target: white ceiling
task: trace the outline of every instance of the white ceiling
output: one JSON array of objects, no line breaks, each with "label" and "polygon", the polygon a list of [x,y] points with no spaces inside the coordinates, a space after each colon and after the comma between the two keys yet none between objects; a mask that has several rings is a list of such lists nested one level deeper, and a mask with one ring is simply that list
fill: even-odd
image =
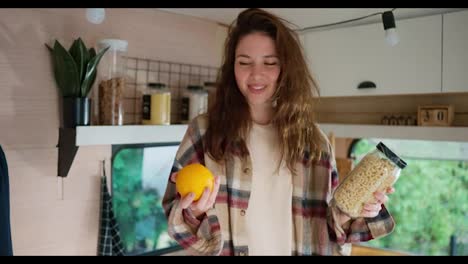
[{"label": "white ceiling", "polygon": [[[373,13],[387,11],[393,8],[263,8],[291,22],[301,28],[320,25],[328,24],[368,15]],[[244,8],[159,8],[159,10],[192,16],[220,23],[228,26]],[[446,13],[460,10],[463,8],[397,8],[394,12],[395,19],[398,19],[428,15]],[[379,15],[351,23],[347,23],[346,26],[359,24],[374,23],[382,20]]]}]

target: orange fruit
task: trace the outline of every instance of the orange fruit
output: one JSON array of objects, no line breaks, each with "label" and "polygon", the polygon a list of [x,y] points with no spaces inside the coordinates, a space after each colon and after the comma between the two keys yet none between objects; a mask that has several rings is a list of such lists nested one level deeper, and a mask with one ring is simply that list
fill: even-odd
[{"label": "orange fruit", "polygon": [[194,201],[196,201],[200,198],[204,190],[207,186],[212,192],[214,184],[214,177],[212,173],[204,166],[198,163],[194,163],[186,166],[181,169],[178,173],[176,177],[176,189],[179,194],[184,197],[191,192],[195,193]]}]

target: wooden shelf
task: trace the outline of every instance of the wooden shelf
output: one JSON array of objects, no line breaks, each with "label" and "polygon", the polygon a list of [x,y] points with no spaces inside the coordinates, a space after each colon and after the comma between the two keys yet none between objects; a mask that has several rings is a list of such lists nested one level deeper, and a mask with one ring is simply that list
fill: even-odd
[{"label": "wooden shelf", "polygon": [[337,124],[323,123],[319,125],[326,134],[333,132],[336,137],[355,138],[380,138],[403,139],[425,140],[446,141],[468,141],[468,127],[443,127],[409,126],[397,126],[375,125],[364,125],[342,124]]},{"label": "wooden shelf", "polygon": [[78,126],[76,129],[76,146],[99,145],[137,144],[152,143],[180,142],[182,139],[187,129],[188,125],[126,125],[122,126]]},{"label": "wooden shelf", "polygon": [[[58,172],[58,176],[62,177],[66,177],[67,175],[79,146],[103,145],[139,144],[162,143],[173,143],[180,142],[185,134],[188,126],[186,125],[126,125],[122,126],[79,126],[74,129],[60,129],[58,149],[59,147]],[[400,139],[432,140],[437,141],[463,141],[468,142],[468,127],[438,127],[404,126],[364,125],[321,123],[320,127],[327,135],[332,131],[336,137],[353,138],[377,138]]]}]

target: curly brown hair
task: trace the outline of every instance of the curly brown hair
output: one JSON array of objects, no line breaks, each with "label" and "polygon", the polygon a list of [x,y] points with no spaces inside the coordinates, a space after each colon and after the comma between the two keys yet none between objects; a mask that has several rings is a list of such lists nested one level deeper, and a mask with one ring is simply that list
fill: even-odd
[{"label": "curly brown hair", "polygon": [[[245,141],[251,126],[252,121],[248,104],[238,87],[234,73],[235,51],[240,39],[249,34],[259,32],[265,33],[274,40],[281,67],[281,71],[278,81],[277,88],[272,98],[276,103],[273,115],[272,123],[278,131],[282,160],[285,160],[290,171],[295,175],[295,162],[306,162],[309,166],[311,162],[319,157],[323,140],[315,124],[313,105],[314,92],[319,93],[317,84],[310,74],[298,36],[292,29],[285,25],[289,22],[263,10],[254,8],[243,11],[230,26],[224,48],[223,62],[218,77],[215,101],[211,106],[208,112],[208,126],[205,136],[205,143],[209,154],[216,162],[222,162],[234,154],[243,157],[249,153]],[[233,148],[239,151],[233,154]]]}]

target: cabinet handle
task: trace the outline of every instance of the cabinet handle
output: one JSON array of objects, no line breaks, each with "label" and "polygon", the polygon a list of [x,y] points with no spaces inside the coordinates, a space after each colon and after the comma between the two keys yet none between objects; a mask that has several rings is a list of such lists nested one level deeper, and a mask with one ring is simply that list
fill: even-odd
[{"label": "cabinet handle", "polygon": [[364,81],[359,84],[357,88],[360,89],[374,89],[376,88],[376,84],[374,82],[370,81]]}]

